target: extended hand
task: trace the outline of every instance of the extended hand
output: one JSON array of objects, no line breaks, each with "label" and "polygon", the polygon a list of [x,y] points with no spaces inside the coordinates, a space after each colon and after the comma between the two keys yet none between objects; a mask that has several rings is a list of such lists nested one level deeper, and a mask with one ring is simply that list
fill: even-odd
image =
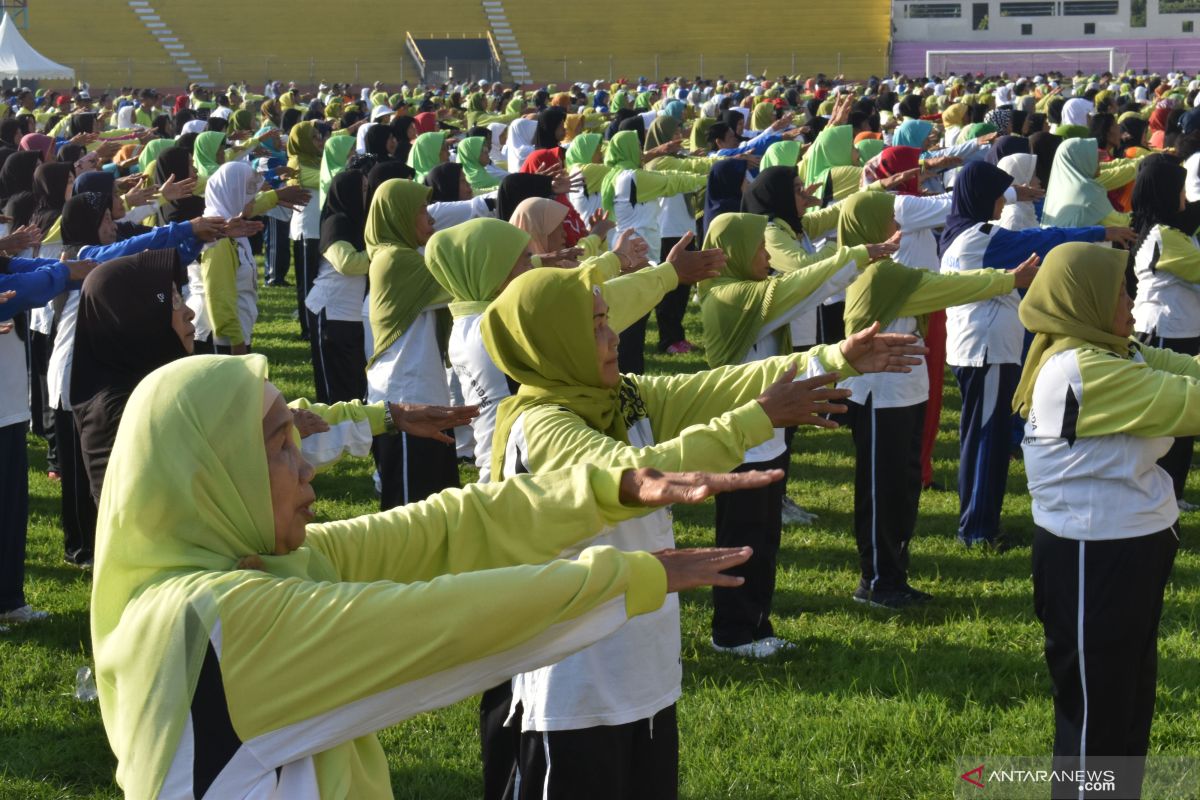
[{"label": "extended hand", "polygon": [[840,350],[850,364],[862,374],[883,372],[904,373],[911,372],[911,367],[920,365],[923,361],[915,356],[928,354],[928,348],[916,344],[918,337],[908,334],[880,333],[880,324],[876,321],[868,328],[851,335],[840,343]]}]

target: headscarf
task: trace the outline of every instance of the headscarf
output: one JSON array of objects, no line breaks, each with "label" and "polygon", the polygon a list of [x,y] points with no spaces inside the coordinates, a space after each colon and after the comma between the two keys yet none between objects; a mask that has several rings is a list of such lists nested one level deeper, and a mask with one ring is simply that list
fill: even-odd
[{"label": "headscarf", "polygon": [[[712,367],[741,363],[759,337],[764,326],[778,315],[779,310],[773,306],[775,280],[757,280],[752,276],[751,266],[764,240],[767,220],[763,215],[744,213],[724,213],[714,219],[708,227],[703,244],[704,249],[719,248],[726,254],[726,265],[718,277],[702,281],[699,286],[707,363]],[[778,330],[781,337],[787,337],[787,325]]]},{"label": "headscarf", "polygon": [[1002,158],[1014,154],[1031,152],[1029,139],[1021,136],[1007,135],[999,137],[993,141],[991,147],[984,153],[984,160],[992,164],[997,164]]},{"label": "headscarf", "polygon": [[[10,228],[15,229],[31,222],[39,199],[31,192],[20,192],[8,199],[3,208],[3,213],[11,219]],[[8,257],[0,257],[0,271],[7,271]]]},{"label": "headscarf", "polygon": [[460,201],[459,192],[461,179],[464,173],[462,164],[454,162],[446,162],[433,167],[426,175],[424,183],[431,188],[430,203],[455,202]]},{"label": "headscarf", "polygon": [[805,184],[824,183],[830,168],[853,165],[853,129],[850,125],[828,126],[818,135],[807,154]]},{"label": "headscarf", "polygon": [[767,102],[760,102],[754,106],[751,116],[750,127],[752,130],[760,132],[768,130],[775,121],[775,116],[776,108],[773,103]]},{"label": "headscarf", "polygon": [[857,141],[854,145],[859,154],[859,163],[865,165],[883,152],[886,147],[886,143],[880,138],[864,138]]},{"label": "headscarf", "polygon": [[[920,163],[921,150],[915,147],[903,146],[894,146],[886,148],[880,153],[877,172],[878,178],[890,177],[918,167]],[[893,188],[894,192],[901,195],[916,196],[920,194],[920,184],[919,177],[914,176],[903,184]]]},{"label": "headscarf", "polygon": [[22,137],[18,150],[38,152],[41,156],[44,162],[53,149],[55,141],[52,137],[39,133],[30,133]]},{"label": "headscarf", "polygon": [[393,179],[414,180],[415,174],[412,169],[406,164],[394,160],[378,164],[371,168],[367,175],[368,181],[368,206],[381,185],[387,181]]},{"label": "headscarf", "polygon": [[646,133],[644,150],[649,150],[672,141],[676,133],[680,128],[680,123],[675,117],[668,115],[658,115]]},{"label": "headscarf", "polygon": [[253,129],[253,123],[249,109],[240,109],[233,111],[229,118],[229,130],[234,131],[248,131]]},{"label": "headscarf", "polygon": [[112,204],[111,196],[95,192],[75,193],[64,205],[61,217],[61,235],[63,244],[68,247],[80,247],[100,244],[99,227],[106,213],[111,213]]},{"label": "headscarf", "polygon": [[341,241],[349,242],[356,251],[364,251],[366,247],[364,237],[367,214],[363,189],[365,176],[357,170],[343,170],[332,179],[327,190],[325,203],[322,208],[320,222],[320,249],[323,254],[335,243]]},{"label": "headscarf", "polygon": [[1133,260],[1141,244],[1158,224],[1176,229],[1190,237],[1196,232],[1196,222],[1187,209],[1180,211],[1178,207],[1179,197],[1185,186],[1187,174],[1184,168],[1167,156],[1157,154],[1146,158],[1140,165],[1132,192],[1132,212],[1130,225],[1138,235],[1138,246],[1129,250],[1129,261]]},{"label": "headscarf", "polygon": [[557,146],[552,148],[536,149],[530,152],[522,164],[520,172],[536,174],[545,167],[556,167],[562,164],[562,158],[563,150]]},{"label": "headscarf", "polygon": [[544,109],[537,117],[534,138],[535,149],[547,149],[558,148],[560,143],[557,134],[557,128],[565,123],[567,112],[562,108],[555,106]]},{"label": "headscarf", "polygon": [[[204,197],[205,201],[204,216],[214,216],[227,219],[237,216],[243,212],[247,204],[253,201],[262,182],[260,176],[247,162],[235,161],[221,165],[205,184]],[[254,258],[248,239],[244,237],[231,239],[237,251],[242,264],[254,264]],[[205,250],[220,244],[221,239],[204,245]]]},{"label": "headscarf", "polygon": [[787,224],[795,235],[802,231],[802,219],[796,207],[795,181],[797,177],[796,167],[775,166],[763,169],[750,185],[742,197],[740,210],[746,213],[762,215],[771,220],[780,220]]},{"label": "headscarf", "polygon": [[996,166],[981,160],[969,161],[960,171],[953,190],[951,206],[939,243],[939,252],[944,253],[959,235],[978,224],[991,221],[997,199],[1003,195],[1013,181],[1013,176]]},{"label": "headscarf", "polygon": [[147,173],[154,162],[163,151],[175,145],[174,139],[159,138],[150,141],[143,149],[139,156],[138,163],[139,170],[143,173]]},{"label": "headscarf", "polygon": [[997,108],[991,110],[986,113],[983,121],[994,126],[996,130],[1004,134],[1012,133],[1012,111],[1009,109]]},{"label": "headscarf", "polygon": [[314,134],[317,130],[314,121],[308,120],[298,123],[290,129],[286,149],[288,157],[288,166],[298,171],[301,167],[319,171],[323,154],[323,148],[314,143]]},{"label": "headscarf", "polygon": [[360,126],[355,137],[355,152],[362,155],[367,153],[367,135],[370,130],[380,124],[371,122]]},{"label": "headscarf", "polygon": [[962,138],[960,141],[964,142],[969,140],[978,138],[987,134],[997,132],[996,126],[986,122],[981,122],[972,124],[966,127]]},{"label": "headscarf", "polygon": [[[191,154],[183,147],[169,147],[158,154],[155,160],[155,182],[160,185],[173,176],[176,182],[190,178]],[[173,201],[164,199],[158,210],[159,218],[162,224],[188,221],[202,215],[204,210],[204,198],[190,194],[180,199]]]},{"label": "headscarf", "polygon": [[[73,168],[71,164],[54,162],[39,165],[34,173],[32,192],[35,199],[35,206],[30,222],[36,226],[45,234],[58,219],[62,212],[66,190],[73,180]],[[13,227],[18,227],[14,221]]]},{"label": "headscarf", "polygon": [[1095,108],[1092,102],[1083,98],[1076,97],[1067,100],[1063,106],[1061,114],[1062,124],[1066,125],[1087,127],[1089,115],[1095,112]]},{"label": "headscarf", "polygon": [[525,173],[515,173],[507,176],[501,180],[497,193],[496,204],[496,214],[498,219],[509,221],[520,203],[530,197],[544,197],[549,198],[553,196],[552,179],[548,176],[537,175]]},{"label": "headscarf", "polygon": [[748,165],[746,161],[739,159],[725,159],[715,163],[709,172],[705,195],[704,220],[705,232],[716,217],[722,214],[738,211],[741,205],[743,186],[747,173]]},{"label": "headscarf", "polygon": [[508,170],[511,173],[519,172],[522,164],[529,153],[534,150],[533,139],[537,129],[537,121],[521,118],[512,122],[509,126],[507,140],[503,147],[503,152],[507,158]]},{"label": "headscarf", "polygon": [[531,197],[522,201],[516,208],[509,222],[530,236],[535,253],[549,253],[548,238],[553,231],[561,226],[567,215],[567,207],[553,200],[540,197]]},{"label": "headscarf", "polygon": [[1048,187],[1043,208],[1043,225],[1059,227],[1081,227],[1097,224],[1114,211],[1106,191],[1095,179],[1099,162],[1097,143],[1095,139],[1069,139],[1059,147],[1054,160],[1051,183]]},{"label": "headscarf", "polygon": [[[870,264],[847,289],[844,319],[847,336],[865,329],[877,321],[884,327],[895,321],[908,298],[921,282],[922,270],[905,267],[887,258]],[[849,247],[886,241],[894,217],[894,196],[885,192],[858,192],[842,202],[838,225],[838,247]],[[918,328],[924,331],[925,319],[918,318]]]},{"label": "headscarf", "polygon": [[689,137],[689,146],[691,150],[706,151],[711,150],[707,135],[709,130],[717,121],[708,117],[701,117],[693,122]]},{"label": "headscarf", "polygon": [[159,367],[188,354],[172,326],[172,287],[181,288],[186,279],[186,272],[175,249],[147,250],[135,255],[110,260],[84,280],[80,296],[75,339],[75,353],[71,369],[70,402],[77,409],[103,389],[131,392],[144,377]]},{"label": "headscarf", "polygon": [[777,166],[794,167],[798,164],[801,153],[801,144],[793,140],[783,140],[771,144],[767,149],[760,162],[760,169],[764,170]]},{"label": "headscarf", "polygon": [[942,124],[947,128],[956,127],[962,127],[966,120],[970,109],[965,103],[959,102],[954,102],[941,113]]},{"label": "headscarf", "polygon": [[505,281],[531,239],[527,233],[506,222],[489,218],[477,218],[436,233],[429,239],[425,254],[427,269],[452,298],[449,307],[450,312],[456,318],[482,313]]},{"label": "headscarf", "polygon": [[329,137],[324,146],[320,171],[319,188],[319,208],[324,208],[330,185],[335,177],[347,168],[347,162],[356,145],[354,137],[346,135],[337,135]]},{"label": "headscarf", "polygon": [[32,191],[33,186],[34,173],[42,163],[42,153],[35,151],[19,151],[9,156],[0,168],[0,199],[4,200],[20,192]]},{"label": "headscarf", "polygon": [[[395,135],[389,126],[376,123],[364,126],[366,131],[363,137],[363,152],[375,155],[383,159],[391,158],[393,154],[387,152],[387,142]],[[330,137],[334,139],[343,137]]]},{"label": "headscarf", "polygon": [[222,164],[216,160],[218,154],[225,144],[225,134],[212,131],[205,131],[196,137],[193,153],[194,162],[197,174],[203,182],[217,171]]},{"label": "headscarf", "polygon": [[1034,335],[1013,400],[1012,409],[1026,419],[1031,408],[1037,378],[1043,366],[1054,354],[1079,347],[1092,346],[1124,358],[1129,356],[1132,346],[1130,340],[1110,331],[1126,269],[1126,254],[1121,251],[1093,244],[1069,242],[1057,246],[1048,253],[1018,309],[1020,321]]},{"label": "headscarf", "polygon": [[417,182],[423,182],[428,173],[441,162],[440,157],[446,134],[439,132],[423,133],[417,137],[408,155],[407,164],[414,169]]},{"label": "headscarf", "polygon": [[904,146],[915,147],[923,151],[925,150],[925,142],[933,129],[932,123],[928,121],[919,119],[907,119],[900,124],[893,135],[892,144],[896,146]]},{"label": "headscarf", "polygon": [[1119,118],[1119,122],[1123,135],[1129,138],[1129,144],[1122,144],[1127,148],[1143,148],[1147,146],[1146,136],[1149,124],[1147,120],[1132,112],[1128,112]]},{"label": "headscarf", "polygon": [[111,199],[115,187],[116,177],[113,173],[100,170],[94,170],[76,176],[72,191],[76,194],[86,192],[95,192],[107,195]]},{"label": "headscarf", "polygon": [[1043,190],[1048,189],[1052,168],[1057,151],[1063,142],[1062,138],[1052,133],[1042,131],[1033,134],[1030,138],[1030,144],[1031,152],[1037,157],[1037,165],[1036,174]]},{"label": "headscarf", "polygon": [[604,164],[609,170],[602,182],[601,191],[603,207],[611,214],[615,213],[615,195],[617,178],[624,170],[639,170],[641,163],[641,147],[636,131],[621,131],[611,138],[605,153]]},{"label": "headscarf", "polygon": [[372,200],[367,217],[365,236],[366,249],[371,261],[370,268],[369,317],[375,350],[369,361],[369,366],[404,334],[426,307],[446,297],[426,267],[423,256],[415,249],[419,246],[415,228],[416,217],[426,206],[430,193],[430,188],[411,181],[389,180],[379,187]]},{"label": "headscarf", "polygon": [[418,131],[422,134],[435,132],[437,128],[437,117],[435,112],[422,112],[413,117],[414,123]]},{"label": "headscarf", "polygon": [[577,270],[534,269],[516,278],[482,313],[481,334],[486,348],[499,370],[520,385],[517,392],[499,403],[492,445],[492,476],[503,476],[505,450],[512,427],[525,411],[542,404],[564,408],[581,417],[590,427],[618,441],[627,442],[626,422],[621,411],[620,388],[603,387],[592,322],[594,290]]},{"label": "headscarf", "polygon": [[477,191],[492,189],[499,184],[500,180],[487,171],[486,167],[479,162],[482,154],[485,140],[482,136],[464,138],[456,147],[458,161],[462,166],[473,189]]},{"label": "headscarf", "polygon": [[499,166],[506,162],[506,156],[504,150],[508,127],[505,123],[493,122],[486,125],[491,135],[491,140],[489,154],[491,162],[495,165]]},{"label": "headscarf", "polygon": [[[1015,184],[1027,185],[1034,179],[1037,166],[1037,157],[1030,153],[1015,153],[1001,158],[997,166],[1012,177]],[[1005,205],[1000,218],[1000,225],[1011,230],[1021,230],[1038,227],[1036,212],[1032,201],[1019,201]]]}]

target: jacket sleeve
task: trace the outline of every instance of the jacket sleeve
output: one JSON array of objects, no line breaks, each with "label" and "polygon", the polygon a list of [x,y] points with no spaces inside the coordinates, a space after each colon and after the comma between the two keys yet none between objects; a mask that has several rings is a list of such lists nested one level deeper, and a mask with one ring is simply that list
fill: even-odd
[{"label": "jacket sleeve", "polygon": [[255,198],[252,211],[254,216],[259,216],[274,208],[278,205],[278,196],[274,189],[259,193]]},{"label": "jacket sleeve", "polygon": [[773,224],[766,227],[764,238],[770,259],[771,268],[779,272],[789,273],[809,266],[837,254],[838,248],[828,245],[814,253],[810,253],[800,246],[798,242],[784,230]]},{"label": "jacket sleeve", "polygon": [[[68,289],[69,271],[65,263],[52,261],[47,265],[8,274],[0,274],[0,291],[16,291],[16,296],[0,305],[0,321],[7,321],[23,311],[44,306],[52,299]],[[34,259],[13,259],[13,261],[34,261]]]},{"label": "jacket sleeve", "polygon": [[636,174],[638,201],[643,202],[682,193],[688,193],[704,189],[707,184],[707,173],[698,175],[687,172],[679,172],[667,171],[656,172],[639,169]]},{"label": "jacket sleeve", "polygon": [[1044,259],[1054,247],[1067,242],[1102,242],[1105,236],[1105,228],[1097,226],[1071,228],[1067,227],[1033,228],[1016,231],[1000,228],[995,228],[983,255],[983,264],[989,268],[1006,270],[1015,268],[1035,253]]},{"label": "jacket sleeve", "polygon": [[615,277],[601,283],[601,291],[609,308],[608,314],[610,328],[619,333],[628,328],[656,307],[665,295],[678,286],[678,276],[673,265],[666,262]]},{"label": "jacket sleeve", "polygon": [[900,309],[899,316],[918,316],[951,307],[988,299],[1011,292],[1015,287],[1015,281],[1011,272],[987,269],[948,273],[936,273],[923,271],[921,282]]},{"label": "jacket sleeve", "polygon": [[853,281],[860,269],[870,262],[865,244],[859,246],[838,248],[832,256],[805,267],[771,278],[774,284],[770,305],[760,335],[778,328],[819,305],[826,299]]},{"label": "jacket sleeve", "polygon": [[204,244],[193,235],[190,222],[179,222],[157,227],[146,233],[106,245],[96,245],[83,248],[78,257],[100,261],[105,261],[124,256],[133,255],[149,250],[164,249],[179,249],[182,264],[191,264]]},{"label": "jacket sleeve", "polygon": [[350,242],[344,241],[337,241],[325,250],[322,254],[335,270],[342,275],[351,276],[368,275],[370,259],[365,251],[356,250]]},{"label": "jacket sleeve", "polygon": [[298,439],[298,446],[305,458],[319,473],[337,463],[347,453],[359,457],[366,457],[370,452],[374,437],[385,432],[385,409],[383,401],[367,405],[359,401],[338,402],[330,405],[311,403],[306,398],[300,398],[288,403],[290,408],[311,411],[323,419],[329,426],[329,430],[312,434],[301,439],[297,430],[292,428]]},{"label": "jacket sleeve", "polygon": [[836,203],[821,209],[807,209],[801,220],[804,232],[813,240],[836,229],[840,216],[840,208]]},{"label": "jacket sleeve", "polygon": [[1143,346],[1139,349],[1146,360],[1144,364],[1091,348],[1078,348],[1076,355],[1083,387],[1077,429],[1080,436],[1096,436],[1124,434],[1146,437],[1186,436],[1200,434],[1200,367],[1194,358],[1162,349]]},{"label": "jacket sleeve", "polygon": [[1128,184],[1136,179],[1138,167],[1141,161],[1141,157],[1129,159],[1123,158],[1101,163],[1099,175],[1095,179],[1107,192]]},{"label": "jacket sleeve", "polygon": [[1157,269],[1173,274],[1188,282],[1200,284],[1200,251],[1189,238],[1178,230],[1167,226],[1159,226],[1162,244],[1162,248],[1156,265]]},{"label": "jacket sleeve", "polygon": [[230,240],[224,240],[203,252],[200,261],[200,270],[205,289],[204,300],[209,320],[215,335],[228,340],[231,345],[246,344],[246,335],[242,330],[238,312],[238,290],[237,286],[238,252]]}]

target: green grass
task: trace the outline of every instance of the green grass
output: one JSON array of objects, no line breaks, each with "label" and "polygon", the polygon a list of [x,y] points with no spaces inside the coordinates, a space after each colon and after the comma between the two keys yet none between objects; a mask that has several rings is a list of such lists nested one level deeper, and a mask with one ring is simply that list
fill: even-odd
[{"label": "green grass", "polygon": [[[1013,462],[1003,524],[1024,545],[1001,556],[963,549],[954,539],[958,500],[953,493],[924,493],[912,560],[913,582],[937,596],[927,607],[893,615],[864,608],[849,600],[857,579],[857,558],[851,530],[853,455],[845,430],[799,436],[789,493],[820,516],[818,525],[785,529],[774,615],[778,632],[800,645],[794,653],[760,664],[715,655],[708,647],[709,596],[701,591],[683,597],[684,696],[680,702],[682,795],[687,798],[942,798],[953,793],[956,757],[967,755],[1033,755],[1049,753],[1053,725],[1049,682],[1041,655],[1042,637],[1031,603],[1029,501],[1021,462]],[[31,604],[52,611],[52,620],[0,635],[0,798],[96,798],[117,796],[113,762],[95,704],[73,698],[75,671],[90,661],[87,612],[90,577],[62,564],[58,487],[45,477],[43,445],[31,437],[31,499],[27,591]],[[1166,754],[1200,756],[1200,645],[1197,641],[1200,562],[1194,537],[1187,530],[1167,593],[1160,642],[1159,692],[1151,749]],[[398,798],[464,798],[480,796],[476,704],[471,699],[382,732]],[[255,347],[271,357],[273,377],[289,397],[313,396],[307,344],[298,339],[292,290],[271,289],[263,294],[263,318],[255,334]],[[375,510],[368,460],[349,460],[316,481],[322,518],[340,518]],[[934,464],[939,480],[951,486],[956,480],[958,397],[951,377]],[[712,544],[712,505],[676,509],[680,545]],[[698,370],[703,362],[697,357],[650,357],[651,371]],[[687,321],[695,339],[698,323],[693,309]]]}]

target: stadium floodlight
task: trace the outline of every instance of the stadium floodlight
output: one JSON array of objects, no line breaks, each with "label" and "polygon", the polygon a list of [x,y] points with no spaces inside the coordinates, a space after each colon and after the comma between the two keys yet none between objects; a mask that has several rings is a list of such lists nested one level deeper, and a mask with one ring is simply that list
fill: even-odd
[{"label": "stadium floodlight", "polygon": [[1113,47],[1094,48],[950,50],[927,50],[925,60],[925,76],[973,73],[996,74],[1002,71],[1019,74],[1030,75],[1048,72],[1073,73],[1078,70],[1087,74],[1107,71],[1114,74],[1124,69],[1128,61],[1128,55],[1119,52]]}]

